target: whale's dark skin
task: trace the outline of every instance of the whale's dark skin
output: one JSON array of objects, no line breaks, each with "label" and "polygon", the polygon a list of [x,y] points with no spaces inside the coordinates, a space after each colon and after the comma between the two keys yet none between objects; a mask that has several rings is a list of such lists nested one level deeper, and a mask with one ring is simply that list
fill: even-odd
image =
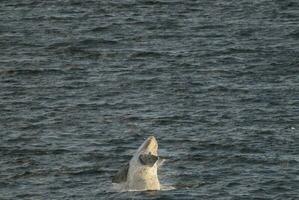
[{"label": "whale's dark skin", "polygon": [[127,176],[129,168],[129,163],[125,164],[112,178],[112,182],[114,183],[118,183],[125,182],[127,181]]}]

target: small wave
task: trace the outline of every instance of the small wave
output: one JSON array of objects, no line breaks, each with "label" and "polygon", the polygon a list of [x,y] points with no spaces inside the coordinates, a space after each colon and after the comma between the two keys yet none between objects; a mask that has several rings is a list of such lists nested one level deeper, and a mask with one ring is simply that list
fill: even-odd
[{"label": "small wave", "polygon": [[57,43],[53,43],[47,46],[47,49],[51,49],[49,50],[54,49],[55,49],[69,46],[71,44],[68,42],[55,42]]},{"label": "small wave", "polygon": [[91,29],[92,32],[100,32],[105,31],[109,29],[109,26],[101,26]]},{"label": "small wave", "polygon": [[113,45],[118,44],[118,41],[114,40],[101,39],[97,39],[90,38],[77,42],[79,43],[75,46],[79,45],[80,46],[88,46],[88,47],[100,45]]},{"label": "small wave", "polygon": [[295,30],[297,31],[294,31],[287,35],[288,36],[292,37],[293,38],[298,39],[299,37],[299,30]]},{"label": "small wave", "polygon": [[138,58],[153,57],[159,57],[163,55],[163,54],[159,52],[149,51],[142,51],[140,52],[136,52],[130,55],[131,58]]},{"label": "small wave", "polygon": [[0,70],[0,75],[34,75],[55,74],[60,74],[64,72],[63,70],[57,69],[10,69],[8,70]]}]

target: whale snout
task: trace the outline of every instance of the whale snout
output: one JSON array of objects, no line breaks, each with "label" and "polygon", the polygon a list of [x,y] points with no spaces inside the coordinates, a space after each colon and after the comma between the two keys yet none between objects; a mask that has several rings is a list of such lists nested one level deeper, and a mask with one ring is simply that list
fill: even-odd
[{"label": "whale snout", "polygon": [[158,143],[155,137],[153,136],[152,136],[148,137],[147,141],[148,140],[150,144],[148,145],[153,145],[158,146]]},{"label": "whale snout", "polygon": [[143,144],[141,148],[141,151],[144,153],[151,153],[152,155],[156,155],[157,157],[158,153],[158,143],[155,137],[154,136],[150,136],[150,138],[149,136]]}]

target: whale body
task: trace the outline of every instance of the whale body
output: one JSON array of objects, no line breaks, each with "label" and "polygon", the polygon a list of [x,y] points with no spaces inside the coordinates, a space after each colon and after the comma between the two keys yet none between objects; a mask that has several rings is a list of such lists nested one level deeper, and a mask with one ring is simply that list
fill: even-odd
[{"label": "whale body", "polygon": [[115,183],[122,184],[124,189],[129,190],[137,191],[148,190],[160,190],[160,184],[157,173],[158,167],[158,144],[156,138],[153,136],[149,136],[138,149],[129,162],[129,163],[122,167],[112,179],[112,182]]}]

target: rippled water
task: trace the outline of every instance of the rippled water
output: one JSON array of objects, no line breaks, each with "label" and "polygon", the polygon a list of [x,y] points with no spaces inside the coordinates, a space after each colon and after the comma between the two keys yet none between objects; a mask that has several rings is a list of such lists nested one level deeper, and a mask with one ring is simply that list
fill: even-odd
[{"label": "rippled water", "polygon": [[[299,2],[295,0],[254,0],[250,1],[214,0],[143,0],[106,1],[98,0],[78,1],[64,0],[59,1],[1,0],[0,8],[0,199],[299,199],[299,193]],[[149,135],[155,135],[159,141],[160,155],[167,159],[159,174],[162,183],[177,188],[168,191],[120,193],[111,189],[111,177]]]}]

